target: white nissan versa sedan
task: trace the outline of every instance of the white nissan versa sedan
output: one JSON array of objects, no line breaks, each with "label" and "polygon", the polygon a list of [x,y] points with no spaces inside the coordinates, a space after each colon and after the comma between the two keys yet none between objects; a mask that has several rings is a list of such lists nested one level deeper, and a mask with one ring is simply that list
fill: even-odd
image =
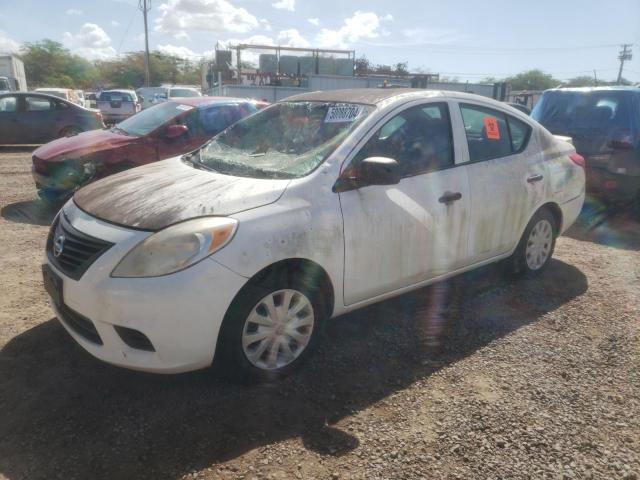
[{"label": "white nissan versa sedan", "polygon": [[307,356],[317,340],[322,323],[329,318],[505,258],[515,272],[527,275],[539,274],[550,262],[556,238],[575,221],[584,201],[584,163],[571,144],[554,136],[518,110],[489,99],[463,93],[388,89],[368,89],[308,93],[284,100],[228,128],[197,152],[116,174],[79,190],[53,221],[46,248],[45,285],[59,319],[72,337],[94,356],[112,364],[153,372],[183,372],[221,361],[240,374],[260,377],[289,372]]}]

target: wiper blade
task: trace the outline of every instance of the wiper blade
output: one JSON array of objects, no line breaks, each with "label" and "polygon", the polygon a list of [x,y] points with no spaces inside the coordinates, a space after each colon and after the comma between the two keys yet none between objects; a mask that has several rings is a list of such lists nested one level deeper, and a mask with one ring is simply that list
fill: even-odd
[{"label": "wiper blade", "polygon": [[182,160],[190,164],[195,168],[207,171],[215,172],[217,171],[203,163],[200,158],[200,153],[199,151],[196,153],[189,154],[182,156]]},{"label": "wiper blade", "polygon": [[115,133],[119,133],[124,135],[129,136],[129,133],[124,130],[121,128],[114,125],[111,129],[111,131]]}]

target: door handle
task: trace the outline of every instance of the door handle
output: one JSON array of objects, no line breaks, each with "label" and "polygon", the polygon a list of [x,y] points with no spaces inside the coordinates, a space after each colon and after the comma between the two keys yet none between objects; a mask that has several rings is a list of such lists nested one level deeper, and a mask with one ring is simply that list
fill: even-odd
[{"label": "door handle", "polygon": [[463,195],[459,192],[446,192],[439,198],[439,202],[442,203],[448,204],[461,199]]},{"label": "door handle", "polygon": [[543,179],[543,175],[539,174],[537,175],[531,176],[527,178],[527,182],[529,183],[533,183],[541,181]]}]

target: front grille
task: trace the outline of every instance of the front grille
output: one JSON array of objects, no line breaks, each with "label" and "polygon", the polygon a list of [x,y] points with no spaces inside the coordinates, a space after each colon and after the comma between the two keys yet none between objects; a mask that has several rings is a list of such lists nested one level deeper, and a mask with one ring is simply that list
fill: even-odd
[{"label": "front grille", "polygon": [[104,345],[94,325],[90,320],[71,309],[65,305],[58,306],[62,322],[63,322],[76,333],[89,341],[98,345]]},{"label": "front grille", "polygon": [[87,235],[73,228],[63,213],[60,213],[50,230],[46,249],[49,260],[59,269],[72,279],[78,280],[91,265],[98,258],[111,247],[112,243]]}]

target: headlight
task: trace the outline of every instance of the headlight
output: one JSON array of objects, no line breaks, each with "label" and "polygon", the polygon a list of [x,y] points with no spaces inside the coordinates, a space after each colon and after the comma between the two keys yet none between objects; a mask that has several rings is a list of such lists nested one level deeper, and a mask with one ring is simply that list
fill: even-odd
[{"label": "headlight", "polygon": [[234,235],[237,225],[237,221],[233,219],[224,217],[208,217],[188,221],[174,225],[149,236],[129,251],[112,272],[111,277],[155,277],[170,274],[186,268],[200,261],[226,245]]}]

